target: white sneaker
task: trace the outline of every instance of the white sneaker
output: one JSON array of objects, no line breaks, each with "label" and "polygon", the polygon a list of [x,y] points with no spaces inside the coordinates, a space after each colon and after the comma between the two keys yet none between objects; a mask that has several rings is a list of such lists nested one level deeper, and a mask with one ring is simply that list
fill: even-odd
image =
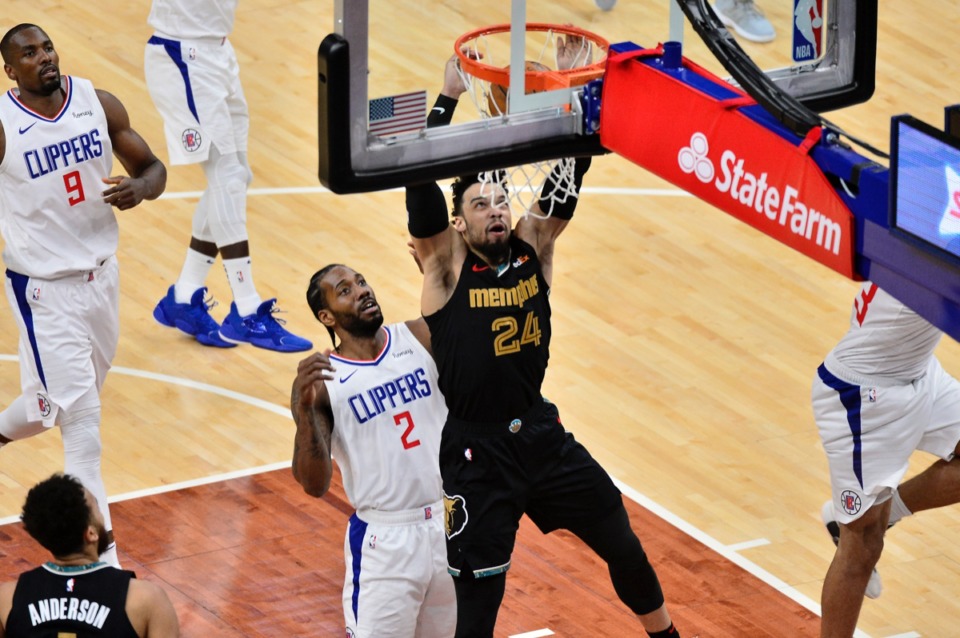
[{"label": "white sneaker", "polygon": [[716,0],[713,9],[724,25],[731,27],[738,34],[748,40],[761,43],[772,41],[775,37],[775,31],[771,23],[756,6],[753,0]]},{"label": "white sneaker", "polygon": [[[840,528],[835,516],[832,501],[828,501],[821,507],[821,517],[827,531],[830,535],[835,546],[838,546],[840,535]],[[882,592],[882,583],[878,571],[874,568],[865,591],[865,596],[872,599],[878,598]]]}]

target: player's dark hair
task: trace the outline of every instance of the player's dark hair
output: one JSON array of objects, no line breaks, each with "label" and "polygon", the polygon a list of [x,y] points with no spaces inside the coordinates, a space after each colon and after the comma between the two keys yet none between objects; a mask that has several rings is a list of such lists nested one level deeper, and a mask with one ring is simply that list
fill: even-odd
[{"label": "player's dark hair", "polygon": [[62,557],[82,551],[85,543],[84,534],[92,519],[92,513],[85,497],[84,485],[73,476],[58,473],[37,484],[29,490],[22,510],[21,517],[24,527],[29,534],[56,557]]},{"label": "player's dark hair", "polygon": [[452,197],[451,199],[452,205],[451,214],[454,216],[461,216],[463,212],[463,194],[474,184],[482,182],[490,182],[499,183],[504,190],[508,190],[507,172],[500,168],[492,173],[472,173],[461,176],[455,179],[451,186]]},{"label": "player's dark hair", "polygon": [[45,31],[37,25],[29,23],[21,23],[11,28],[0,40],[0,55],[6,65],[11,63],[10,55],[11,53],[11,41],[15,35],[24,30],[31,28],[35,28],[39,30],[45,35],[47,35]]},{"label": "player's dark hair", "polygon": [[[325,293],[322,287],[321,282],[328,272],[336,267],[346,267],[341,264],[333,263],[323,267],[312,276],[306,294],[307,302],[315,318],[319,321],[318,314],[321,310],[326,309],[326,302]],[[336,347],[336,338],[334,329],[329,326],[325,326],[329,334],[335,349]]]}]

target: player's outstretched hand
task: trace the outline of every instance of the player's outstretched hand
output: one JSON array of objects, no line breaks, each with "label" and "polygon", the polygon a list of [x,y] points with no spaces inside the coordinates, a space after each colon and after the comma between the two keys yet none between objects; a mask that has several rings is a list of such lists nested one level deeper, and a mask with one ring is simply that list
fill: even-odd
[{"label": "player's outstretched hand", "polygon": [[[560,71],[578,67],[586,66],[592,63],[592,43],[583,36],[573,35],[569,35],[565,38],[558,35],[556,39],[556,49],[557,67]],[[573,26],[569,24],[565,26]]]}]

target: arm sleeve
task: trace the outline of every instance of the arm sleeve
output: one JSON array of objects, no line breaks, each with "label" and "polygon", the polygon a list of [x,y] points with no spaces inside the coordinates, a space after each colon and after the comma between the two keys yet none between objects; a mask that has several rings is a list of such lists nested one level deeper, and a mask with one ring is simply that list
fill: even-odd
[{"label": "arm sleeve", "polygon": [[592,162],[592,157],[580,157],[574,159],[574,174],[573,178],[575,191],[575,196],[567,196],[565,200],[550,201],[562,178],[558,173],[559,164],[555,166],[550,175],[545,182],[540,197],[540,208],[545,211],[551,208],[550,215],[555,218],[570,221],[576,208],[583,179]]},{"label": "arm sleeve", "polygon": [[427,128],[443,126],[450,124],[455,110],[458,103],[457,99],[446,96],[442,94],[439,94],[432,109],[430,111],[427,118]]},{"label": "arm sleeve", "polygon": [[408,230],[411,236],[417,238],[428,238],[438,234],[446,229],[448,224],[446,205],[441,188],[434,182],[416,185],[406,187],[406,205],[408,216]]}]

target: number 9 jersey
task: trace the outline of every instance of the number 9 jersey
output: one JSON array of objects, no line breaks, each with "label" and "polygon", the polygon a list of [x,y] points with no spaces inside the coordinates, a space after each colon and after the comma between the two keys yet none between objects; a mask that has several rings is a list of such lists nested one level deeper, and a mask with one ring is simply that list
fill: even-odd
[{"label": "number 9 jersey", "polygon": [[93,85],[88,80],[64,75],[60,81],[65,100],[60,111],[50,118],[31,110],[19,100],[17,89],[11,89],[0,97],[0,119],[6,138],[5,152],[0,167],[0,229],[5,241],[3,257],[7,267],[14,272],[38,279],[55,279],[84,271],[92,271],[117,252],[118,226],[112,206],[104,202],[100,192],[107,187],[101,179],[112,175],[113,155],[106,117]]}]

